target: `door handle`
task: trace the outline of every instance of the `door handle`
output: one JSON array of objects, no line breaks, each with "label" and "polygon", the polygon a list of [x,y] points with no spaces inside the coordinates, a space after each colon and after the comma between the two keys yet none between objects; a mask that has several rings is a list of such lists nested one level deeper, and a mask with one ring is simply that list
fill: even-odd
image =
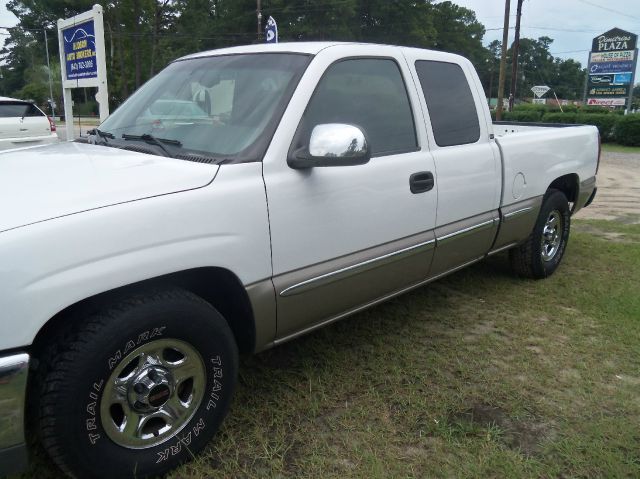
[{"label": "door handle", "polygon": [[427,171],[425,172],[418,172],[411,175],[409,181],[410,188],[411,192],[415,194],[429,191],[433,188],[435,183],[433,174]]}]

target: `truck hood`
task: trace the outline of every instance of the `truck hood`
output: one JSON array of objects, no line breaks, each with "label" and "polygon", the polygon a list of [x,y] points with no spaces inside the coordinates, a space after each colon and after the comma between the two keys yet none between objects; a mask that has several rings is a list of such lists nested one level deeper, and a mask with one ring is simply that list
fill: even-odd
[{"label": "truck hood", "polygon": [[79,143],[59,143],[54,145],[10,151],[0,153],[0,232],[38,222],[62,216],[116,204],[203,187],[212,181],[218,170],[218,165],[203,164],[102,146]]}]

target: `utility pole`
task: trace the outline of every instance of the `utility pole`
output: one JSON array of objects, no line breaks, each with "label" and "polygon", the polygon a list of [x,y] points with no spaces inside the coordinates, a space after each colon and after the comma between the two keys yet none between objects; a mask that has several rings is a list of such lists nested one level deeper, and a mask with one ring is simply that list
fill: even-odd
[{"label": "utility pole", "polygon": [[505,9],[503,34],[499,75],[498,96],[497,102],[498,101],[496,112],[496,120],[499,121],[502,119],[502,113],[503,107],[502,107],[504,92],[506,57],[508,37],[510,10],[510,0],[505,0]]},{"label": "utility pole", "polygon": [[524,0],[518,0],[516,17],[515,36],[512,54],[512,69],[511,84],[509,102],[509,111],[512,111],[515,99],[517,82],[518,58],[520,31],[520,25],[522,10],[522,5]]},{"label": "utility pole", "polygon": [[261,23],[262,18],[261,5],[261,0],[257,0],[257,41],[259,42],[261,39],[262,30]]},{"label": "utility pole", "polygon": [[52,79],[50,66],[48,45],[47,32],[44,28],[44,36],[45,42],[46,56],[48,72],[48,78],[50,94],[50,104],[52,116],[55,120],[55,114],[54,99],[52,89]]}]

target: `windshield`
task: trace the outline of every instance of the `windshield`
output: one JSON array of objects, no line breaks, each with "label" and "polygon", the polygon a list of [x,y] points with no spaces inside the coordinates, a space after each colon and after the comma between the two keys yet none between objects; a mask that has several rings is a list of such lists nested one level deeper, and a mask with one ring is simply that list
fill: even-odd
[{"label": "windshield", "polygon": [[[100,127],[100,135],[119,140],[148,140],[151,134],[155,143],[167,143],[170,149],[179,148],[180,152],[227,158],[241,157],[245,160],[254,159],[264,151],[293,91],[309,60],[309,56],[289,53],[270,53],[266,54],[244,54],[204,57],[174,62],[144,85],[106,120]],[[114,142],[108,139],[107,145]]]}]

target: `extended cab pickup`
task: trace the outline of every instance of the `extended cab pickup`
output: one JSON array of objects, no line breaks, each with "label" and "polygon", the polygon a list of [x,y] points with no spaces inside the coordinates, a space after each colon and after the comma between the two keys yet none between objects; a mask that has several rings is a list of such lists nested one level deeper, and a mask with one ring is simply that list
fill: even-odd
[{"label": "extended cab pickup", "polygon": [[31,416],[46,449],[61,469],[77,477],[145,477],[163,473],[201,449],[217,430],[228,408],[236,379],[238,353],[262,351],[507,249],[515,272],[531,278],[545,278],[557,269],[567,245],[571,215],[594,199],[600,140],[595,127],[493,124],[479,79],[471,63],[458,55],[403,47],[339,43],[298,43],[240,47],[195,54],[175,61],[133,95],[87,139],[0,154],[0,475],[17,469],[26,458],[24,419]]}]

